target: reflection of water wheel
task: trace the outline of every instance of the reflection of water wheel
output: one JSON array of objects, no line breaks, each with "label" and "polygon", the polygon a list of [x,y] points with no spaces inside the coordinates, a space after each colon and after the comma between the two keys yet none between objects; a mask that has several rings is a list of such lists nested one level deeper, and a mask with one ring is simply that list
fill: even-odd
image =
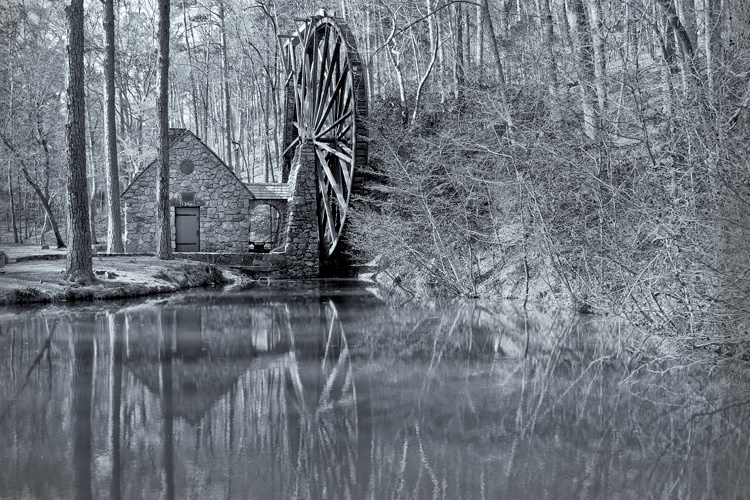
[{"label": "reflection of water wheel", "polygon": [[355,38],[343,20],[324,13],[305,20],[304,25],[285,45],[285,58],[288,75],[286,89],[286,116],[282,176],[286,183],[296,147],[302,141],[311,141],[315,149],[318,181],[318,214],[322,257],[330,257],[336,249],[343,232],[352,192],[356,191],[361,183],[361,168],[367,161],[367,101],[364,68],[356,48]]},{"label": "reflection of water wheel", "polygon": [[[310,352],[310,343],[302,348],[293,341],[289,362],[286,367],[287,412],[289,435],[288,441],[294,475],[302,490],[311,498],[339,497],[338,492],[357,491],[357,469],[359,462],[360,441],[356,390],[352,362],[350,357],[345,329],[334,301],[327,299],[320,303],[318,327],[313,329],[316,337],[315,353]],[[362,497],[355,493],[354,498]]]},{"label": "reflection of water wheel", "polygon": [[[290,369],[297,396],[301,397],[303,393],[309,401],[303,405],[314,412],[319,406],[328,406],[333,403],[346,406],[356,399],[356,391],[353,385],[352,368],[346,333],[335,302],[331,299],[325,299],[319,304],[319,323],[311,331],[303,332],[301,336],[295,335],[294,328],[289,327],[291,340],[290,359],[294,362]],[[308,324],[314,325],[314,321]]]}]

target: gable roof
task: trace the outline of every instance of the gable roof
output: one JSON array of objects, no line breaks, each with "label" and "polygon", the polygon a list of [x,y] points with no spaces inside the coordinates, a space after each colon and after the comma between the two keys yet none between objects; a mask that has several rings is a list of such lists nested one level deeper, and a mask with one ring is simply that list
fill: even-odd
[{"label": "gable roof", "polygon": [[[248,193],[253,196],[246,185],[239,178],[233,170],[226,165],[222,159],[195,134],[188,129],[180,128],[172,128],[168,129],[169,145],[170,148],[181,139],[188,134],[198,141],[201,146],[210,154],[221,167],[225,168]],[[137,174],[121,194],[121,198],[127,194],[144,173],[155,166],[159,162],[159,158],[157,157]]]},{"label": "gable roof", "polygon": [[[171,363],[172,377],[172,393],[173,415],[182,418],[190,424],[197,425],[203,417],[236,383],[238,379],[253,367],[254,357],[246,352],[234,359],[220,360],[204,357],[187,362],[176,359]],[[160,397],[163,393],[162,361],[150,359],[128,359],[124,362],[132,374],[154,394]]]}]

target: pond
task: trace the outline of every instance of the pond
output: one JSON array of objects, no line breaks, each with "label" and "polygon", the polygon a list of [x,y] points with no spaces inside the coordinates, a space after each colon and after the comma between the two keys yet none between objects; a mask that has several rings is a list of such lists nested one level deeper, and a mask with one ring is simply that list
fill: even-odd
[{"label": "pond", "polygon": [[402,499],[595,498],[747,498],[750,493],[749,456],[750,387],[745,365],[679,351],[673,342],[645,335],[606,318],[578,317],[540,311],[527,314],[506,304],[470,302],[388,305],[367,290],[343,283],[323,283],[308,287],[268,286],[236,291],[203,291],[136,301],[0,310],[0,498]]}]

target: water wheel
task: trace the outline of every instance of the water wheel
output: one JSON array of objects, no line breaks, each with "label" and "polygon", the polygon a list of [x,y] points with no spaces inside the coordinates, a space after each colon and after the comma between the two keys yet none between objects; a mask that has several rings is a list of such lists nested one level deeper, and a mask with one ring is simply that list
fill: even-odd
[{"label": "water wheel", "polygon": [[303,23],[297,33],[287,37],[283,45],[287,73],[286,88],[286,117],[282,166],[283,181],[287,182],[296,147],[303,141],[311,141],[315,150],[318,185],[318,215],[321,244],[321,258],[332,257],[341,240],[352,194],[360,188],[362,176],[361,169],[367,161],[367,110],[366,79],[363,65],[357,51],[354,37],[343,19],[324,13],[297,22]]}]

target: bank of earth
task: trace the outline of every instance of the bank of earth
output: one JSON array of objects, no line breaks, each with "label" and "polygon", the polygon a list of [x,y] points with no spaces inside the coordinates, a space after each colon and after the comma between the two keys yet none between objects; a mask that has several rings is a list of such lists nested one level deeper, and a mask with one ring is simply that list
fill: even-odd
[{"label": "bank of earth", "polygon": [[93,257],[93,268],[97,282],[89,286],[79,286],[65,280],[65,250],[40,250],[38,246],[3,244],[1,249],[7,256],[8,262],[0,271],[0,305],[70,301],[116,299],[174,292],[190,288],[231,284],[244,285],[249,283],[249,279],[231,268],[182,259],[162,260],[146,255],[98,255]]}]

